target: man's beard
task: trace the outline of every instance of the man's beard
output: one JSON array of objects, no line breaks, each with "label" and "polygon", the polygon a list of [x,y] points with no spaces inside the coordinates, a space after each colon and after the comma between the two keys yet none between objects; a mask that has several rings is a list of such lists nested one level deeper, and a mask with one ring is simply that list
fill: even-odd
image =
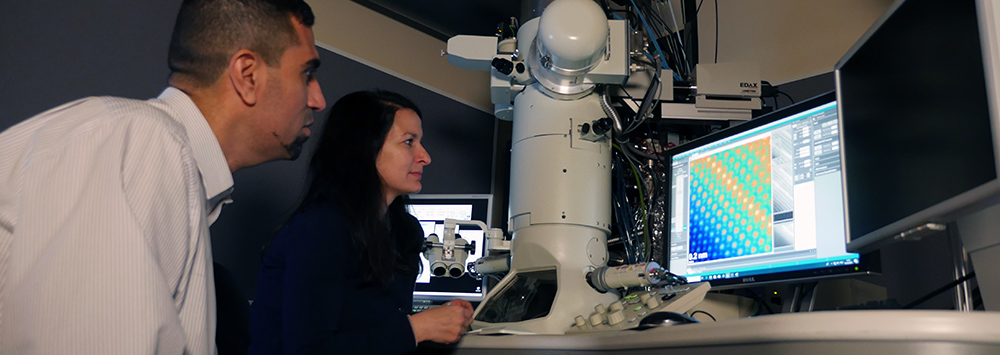
[{"label": "man's beard", "polygon": [[284,146],[284,148],[289,155],[290,156],[289,160],[294,160],[298,158],[302,151],[304,143],[308,140],[308,136],[298,136],[293,142],[289,144]]}]

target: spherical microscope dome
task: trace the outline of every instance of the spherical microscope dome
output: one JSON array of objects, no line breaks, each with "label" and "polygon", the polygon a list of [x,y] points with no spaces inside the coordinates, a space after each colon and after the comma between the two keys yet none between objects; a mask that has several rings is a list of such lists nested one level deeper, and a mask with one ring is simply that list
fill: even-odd
[{"label": "spherical microscope dome", "polygon": [[605,13],[598,4],[590,0],[558,0],[548,5],[544,11],[539,21],[539,27],[536,39],[539,53],[543,57],[542,64],[548,63],[547,68],[562,74],[576,74],[573,72],[587,72],[602,59],[607,47],[609,32],[608,22]]}]

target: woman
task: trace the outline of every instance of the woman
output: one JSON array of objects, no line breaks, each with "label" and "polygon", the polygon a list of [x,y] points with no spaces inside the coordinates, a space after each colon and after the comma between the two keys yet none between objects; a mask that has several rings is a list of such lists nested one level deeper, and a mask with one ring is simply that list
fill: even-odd
[{"label": "woman", "polygon": [[419,269],[419,250],[424,237],[420,225],[405,209],[405,194],[419,192],[423,167],[432,161],[421,143],[422,134],[420,112],[411,101],[395,93],[376,91],[352,93],[340,99],[332,108],[310,167],[311,180],[307,194],[297,211],[266,250],[251,313],[251,354],[308,353],[382,354],[403,353],[414,350],[419,342],[426,340],[444,343],[454,343],[471,322],[472,308],[468,301],[454,300],[443,306],[411,315],[413,286]]}]

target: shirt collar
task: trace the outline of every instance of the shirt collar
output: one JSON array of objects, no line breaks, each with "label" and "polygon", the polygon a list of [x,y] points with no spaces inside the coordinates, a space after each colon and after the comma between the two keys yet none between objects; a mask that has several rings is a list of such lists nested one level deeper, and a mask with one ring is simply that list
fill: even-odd
[{"label": "shirt collar", "polygon": [[[185,127],[206,192],[206,200],[210,201],[227,203],[232,200],[228,197],[232,192],[234,183],[233,178],[218,140],[201,111],[186,93],[174,87],[167,87],[157,99],[173,110],[174,118]],[[214,209],[215,205],[207,208]]]}]

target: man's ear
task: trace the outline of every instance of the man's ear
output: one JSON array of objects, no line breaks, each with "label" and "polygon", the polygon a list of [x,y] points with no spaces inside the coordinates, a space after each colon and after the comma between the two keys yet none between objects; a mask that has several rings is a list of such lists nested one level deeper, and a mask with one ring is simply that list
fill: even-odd
[{"label": "man's ear", "polygon": [[261,90],[263,82],[266,76],[264,63],[260,57],[255,53],[246,49],[242,49],[234,54],[230,60],[228,70],[228,75],[235,91],[246,105],[251,106],[255,105]]}]

